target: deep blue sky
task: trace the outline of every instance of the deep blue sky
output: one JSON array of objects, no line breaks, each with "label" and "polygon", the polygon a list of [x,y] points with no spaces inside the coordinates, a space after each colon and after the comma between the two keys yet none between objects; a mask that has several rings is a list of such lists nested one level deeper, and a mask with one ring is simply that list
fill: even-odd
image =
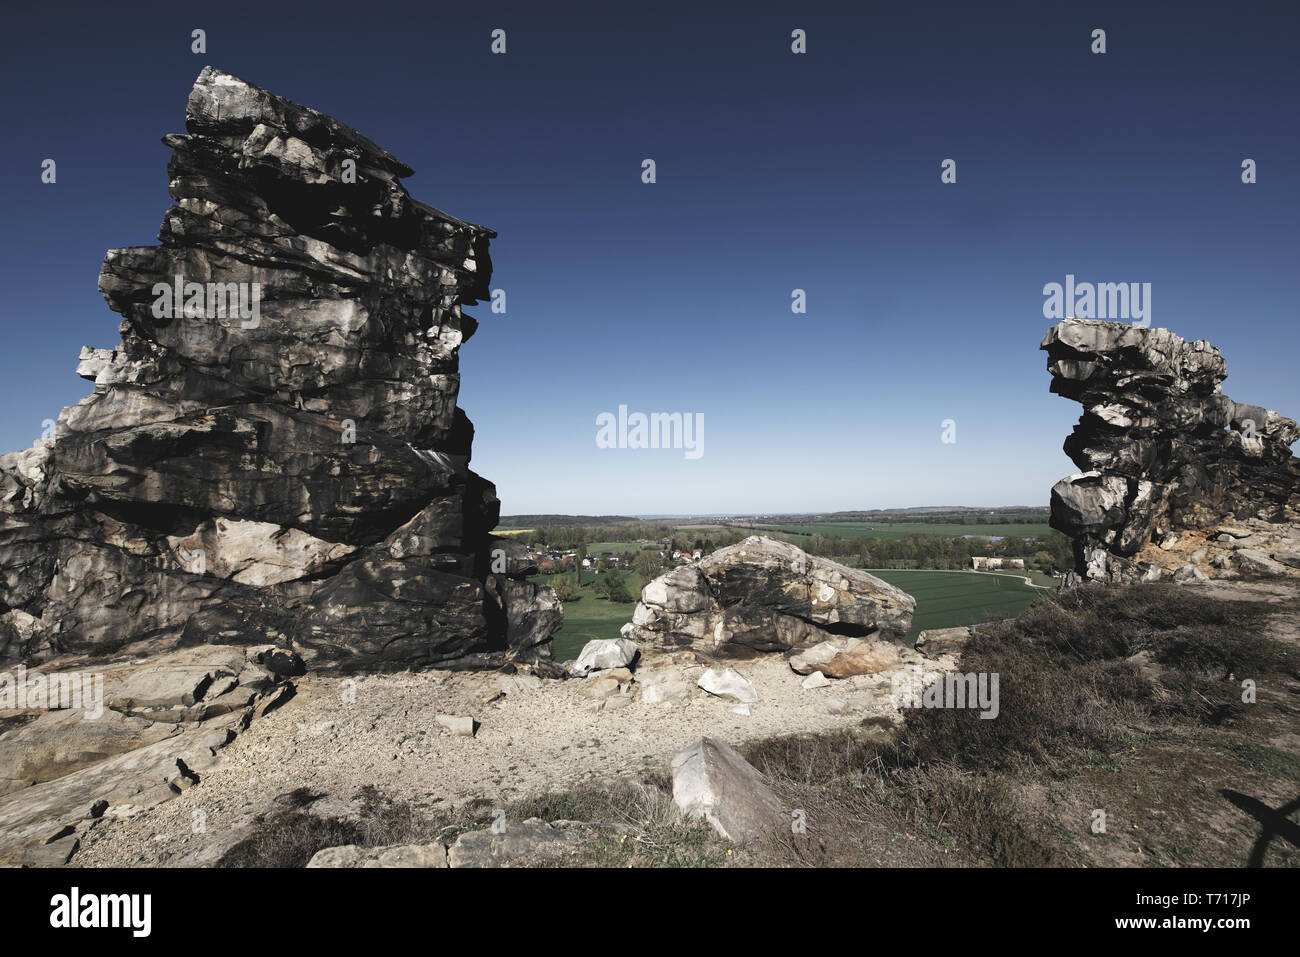
[{"label": "deep blue sky", "polygon": [[[1081,408],[1046,391],[1042,285],[1065,279],[1151,282],[1153,324],[1219,345],[1229,361],[1228,395],[1299,415],[1300,13],[1296,4],[1081,4],[788,3],[559,5],[540,1],[520,4],[412,3],[223,4],[178,11],[180,5],[42,4],[3,14],[3,334],[0,451],[29,446],[45,420],[90,391],[73,373],[80,345],[114,346],[117,320],[95,289],[105,249],[153,243],[168,200],[164,132],[182,130],[188,89],[208,63],[351,124],[417,170],[405,183],[416,198],[496,230],[493,285],[507,290],[507,316],[476,308],[482,329],[462,350],[462,404],[477,426],[474,467],[497,483],[506,512],[685,513],[824,510],[935,504],[1046,504],[1051,483],[1074,469],[1059,448]],[[618,408],[705,414],[705,453],[597,449],[595,417]],[[489,32],[507,29],[508,54],[490,55]],[[58,184],[40,184],[42,158],[58,160]],[[207,55],[189,52],[192,28],[208,30]],[[808,315],[790,314],[793,288],[808,291]],[[790,53],[790,31],[807,30],[809,53]],[[940,162],[957,159],[958,183],[940,184]],[[1242,185],[1240,162],[1255,158],[1260,182]],[[1094,27],[1107,30],[1108,53],[1089,53]],[[658,183],[640,183],[644,157],[657,160]],[[957,420],[957,444],[939,441],[945,418]]]}]

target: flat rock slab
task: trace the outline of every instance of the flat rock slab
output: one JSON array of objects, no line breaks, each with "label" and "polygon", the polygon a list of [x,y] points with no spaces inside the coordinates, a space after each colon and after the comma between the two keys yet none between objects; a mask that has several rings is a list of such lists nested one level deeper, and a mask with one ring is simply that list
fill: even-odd
[{"label": "flat rock slab", "polygon": [[851,637],[833,639],[821,642],[790,658],[790,667],[798,673],[807,675],[817,670],[829,677],[838,678],[879,673],[898,667],[902,662],[902,649],[892,642],[867,640]]},{"label": "flat rock slab", "polygon": [[438,842],[420,845],[397,845],[371,848],[349,845],[327,848],[317,852],[307,864],[307,868],[448,868],[448,855],[446,846]]},{"label": "flat rock slab", "polygon": [[27,867],[61,867],[67,865],[79,846],[79,840],[73,834],[49,843],[28,848],[21,854],[21,865]]},{"label": "flat rock slab", "polygon": [[52,780],[97,762],[173,736],[181,730],[179,726],[158,723],[105,709],[98,717],[91,717],[84,709],[45,711],[23,726],[0,736],[0,795]]},{"label": "flat rock slab", "polygon": [[239,716],[229,716],[183,731],[171,737],[98,762],[51,781],[15,791],[0,798],[0,864],[12,859],[15,853],[42,843],[60,828],[92,816],[92,809],[104,801],[110,806],[129,805],[147,808],[177,796],[183,789],[179,761],[193,774],[203,775],[218,762],[217,750],[234,737],[229,728],[217,728],[218,723],[234,723]]},{"label": "flat rock slab", "polygon": [[1252,573],[1265,575],[1282,576],[1289,574],[1288,569],[1271,558],[1261,551],[1244,548],[1240,548],[1235,551],[1235,558],[1238,565],[1241,569]]},{"label": "flat rock slab", "polygon": [[550,824],[535,818],[507,825],[501,833],[485,830],[462,834],[448,850],[447,859],[449,867],[487,868],[509,866],[520,858],[538,853],[553,853],[571,849],[581,841],[581,836],[574,832],[557,829]]}]

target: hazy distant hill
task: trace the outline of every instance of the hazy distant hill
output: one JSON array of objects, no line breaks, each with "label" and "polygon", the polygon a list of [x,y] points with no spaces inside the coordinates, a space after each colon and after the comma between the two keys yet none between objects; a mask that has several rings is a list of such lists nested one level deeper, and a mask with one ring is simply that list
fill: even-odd
[{"label": "hazy distant hill", "polygon": [[514,527],[525,528],[541,526],[556,526],[612,524],[640,521],[632,516],[604,515],[599,516],[577,515],[540,514],[536,515],[502,515],[497,526],[503,528]]},{"label": "hazy distant hill", "polygon": [[924,506],[918,507],[841,511],[825,513],[744,513],[640,516],[539,514],[501,516],[498,528],[529,528],[543,526],[607,525],[645,521],[652,521],[668,524],[687,521],[698,522],[713,519],[721,521],[759,520],[770,523],[793,522],[857,522],[869,520],[884,521],[933,521],[943,518],[956,522],[1015,523],[1039,523],[1048,521],[1049,509],[1044,506],[1011,506],[989,507],[954,506]]}]

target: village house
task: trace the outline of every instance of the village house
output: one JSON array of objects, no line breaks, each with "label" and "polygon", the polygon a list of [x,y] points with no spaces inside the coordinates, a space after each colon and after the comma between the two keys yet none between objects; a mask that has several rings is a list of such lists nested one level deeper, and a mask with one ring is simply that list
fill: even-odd
[{"label": "village house", "polygon": [[993,557],[971,557],[973,570],[987,570],[1003,568],[1013,568],[1024,569],[1025,565],[1024,559],[1020,559]]}]

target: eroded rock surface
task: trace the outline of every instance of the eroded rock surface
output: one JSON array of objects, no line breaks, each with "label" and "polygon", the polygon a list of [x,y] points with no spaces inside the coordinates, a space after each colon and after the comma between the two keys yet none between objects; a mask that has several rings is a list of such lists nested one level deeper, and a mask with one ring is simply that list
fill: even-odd
[{"label": "eroded rock surface", "polygon": [[60,414],[51,438],[0,459],[0,661],[34,661],[146,639],[185,644],[275,642],[297,649],[309,663],[349,670],[483,664],[511,657],[546,658],[562,612],[552,590],[521,580],[532,570],[513,544],[490,536],[500,509],[492,484],[469,469],[473,427],[458,406],[458,347],[475,332],[476,321],[461,310],[489,293],[491,230],[462,221],[413,199],[400,181],[413,170],[353,129],[211,67],[203,69],[188,99],[185,133],[167,135],[171,197],[156,245],[108,251],[98,288],[122,320],[116,349],[83,348],[78,373],[94,383],[93,393]]},{"label": "eroded rock surface", "polygon": [[[65,659],[41,670],[11,675],[0,692],[0,812],[0,864],[57,865],[66,862],[87,830],[104,820],[137,814],[170,800],[197,785],[220,763],[223,751],[254,718],[285,703],[294,694],[293,673],[301,674],[301,661],[284,661],[285,652],[268,645],[242,648],[206,644],[144,658],[127,658],[93,665],[83,660]],[[48,693],[56,678],[80,691],[77,695]]]},{"label": "eroded rock surface", "polygon": [[696,564],[682,566],[646,584],[632,622],[623,629],[624,637],[661,646],[689,646],[709,654],[739,656],[791,650],[841,636],[867,637],[888,641],[900,639],[908,632],[916,602],[910,595],[865,572],[809,555],[791,544],[756,535],[733,546],[717,550]]},{"label": "eroded rock surface", "polygon": [[1051,492],[1052,526],[1074,538],[1076,569],[1073,578],[1120,582],[1155,580],[1189,564],[1210,577],[1247,573],[1300,575],[1300,462],[1289,448],[1300,435],[1300,425],[1274,411],[1234,401],[1220,391],[1227,374],[1223,355],[1207,341],[1188,342],[1169,331],[1107,321],[1065,319],[1048,331],[1040,346],[1047,352],[1052,392],[1080,402],[1086,410],[1063,448],[1081,471],[1058,482]]}]

